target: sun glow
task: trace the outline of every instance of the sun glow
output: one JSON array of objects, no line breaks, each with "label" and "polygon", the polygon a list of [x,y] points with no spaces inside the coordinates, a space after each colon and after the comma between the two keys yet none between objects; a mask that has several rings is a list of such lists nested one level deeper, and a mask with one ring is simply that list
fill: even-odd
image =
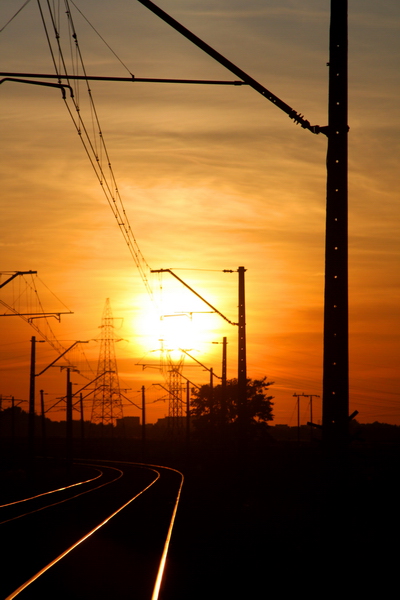
[{"label": "sun glow", "polygon": [[143,352],[150,352],[161,349],[172,352],[183,350],[199,350],[215,338],[215,315],[209,311],[187,311],[177,310],[177,306],[171,298],[168,304],[164,303],[162,310],[152,305],[148,305],[141,310],[133,326],[135,336],[143,348]]}]

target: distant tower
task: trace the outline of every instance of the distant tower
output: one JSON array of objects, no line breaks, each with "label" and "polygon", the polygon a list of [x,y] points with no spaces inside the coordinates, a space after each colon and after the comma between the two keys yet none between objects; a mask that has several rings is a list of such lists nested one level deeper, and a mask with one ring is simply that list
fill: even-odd
[{"label": "distant tower", "polygon": [[116,419],[123,419],[123,412],[122,403],[114,345],[115,340],[113,318],[109,300],[107,297],[102,317],[102,323],[103,335],[101,339],[100,353],[98,363],[96,387],[92,407],[91,422],[96,423],[109,424],[116,425]]},{"label": "distant tower", "polygon": [[173,426],[179,428],[181,423],[179,417],[183,417],[184,413],[183,412],[184,403],[183,394],[184,387],[182,385],[181,370],[182,372],[184,358],[182,354],[181,357],[178,361],[173,362],[169,354],[168,356],[168,375],[169,405],[168,416],[173,419]]}]

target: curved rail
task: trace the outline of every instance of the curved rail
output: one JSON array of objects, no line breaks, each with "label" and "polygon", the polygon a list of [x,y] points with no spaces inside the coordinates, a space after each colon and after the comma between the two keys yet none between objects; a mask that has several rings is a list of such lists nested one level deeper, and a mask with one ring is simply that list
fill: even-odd
[{"label": "curved rail", "polygon": [[181,480],[175,502],[163,550],[161,557],[158,571],[152,595],[151,600],[158,600],[166,563],[167,556],[173,528],[181,495],[184,479],[184,475],[179,471],[170,467],[150,464],[129,462],[127,461],[119,461],[103,460],[102,462],[122,464],[127,464],[137,466],[169,470],[175,472],[180,476]]},{"label": "curved rail", "polygon": [[[90,489],[70,497],[57,502],[46,505],[36,509],[16,516],[5,520],[0,522],[0,525],[13,521],[46,509],[51,507],[56,506],[81,496],[99,489],[105,486],[115,482],[123,476],[123,471],[120,470],[113,467],[106,467],[114,470],[119,471],[120,475],[112,480]],[[99,477],[104,474],[101,470]],[[66,489],[73,486],[68,486]]]},{"label": "curved rail", "polygon": [[166,560],[173,528],[176,516],[178,506],[181,494],[184,478],[183,474],[175,469],[170,469],[180,474],[181,478],[181,482],[179,488],[174,507],[166,540],[161,558],[157,576],[151,600],[158,600],[159,594],[164,573]]},{"label": "curved rail", "polygon": [[[149,484],[134,496],[95,527],[57,557],[34,575],[18,588],[5,598],[5,600],[11,600],[17,596],[30,585],[53,566],[60,561],[67,555],[86,540],[107,523],[116,515],[137,498],[143,494],[147,490],[160,478],[160,473],[154,469],[150,469],[156,473],[156,476],[150,484]],[[101,461],[104,462],[111,462],[120,463],[120,461]],[[121,470],[121,476],[124,474]],[[134,463],[125,463],[128,464],[136,464]]]},{"label": "curved rail", "polygon": [[[77,482],[73,484],[45,492],[28,498],[24,498],[7,504],[0,505],[0,508],[4,508],[10,506],[20,503],[25,502],[47,495],[58,492],[63,491],[76,486],[85,484],[95,480],[102,476],[102,472],[99,469],[95,468],[99,473],[96,477],[83,481]],[[92,466],[91,464],[86,466]]]}]

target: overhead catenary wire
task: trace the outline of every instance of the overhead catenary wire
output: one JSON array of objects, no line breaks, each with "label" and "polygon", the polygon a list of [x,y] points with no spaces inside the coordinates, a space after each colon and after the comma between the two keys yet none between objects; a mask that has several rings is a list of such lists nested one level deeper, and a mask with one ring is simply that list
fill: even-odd
[{"label": "overhead catenary wire", "polygon": [[7,27],[22,10],[29,4],[30,0],[26,0],[23,4],[16,12],[5,24],[0,30],[0,33]]},{"label": "overhead catenary wire", "polygon": [[[48,319],[49,315],[54,316],[59,318],[62,313],[58,312],[49,313],[45,311],[35,283],[34,274],[41,283],[44,283],[37,276],[35,272],[30,273],[30,283],[22,272],[18,280],[18,291],[14,294],[10,304],[0,298],[0,304],[6,308],[9,312],[5,316],[11,316],[15,315],[20,317],[34,329],[57,353],[61,355],[65,353],[66,349],[60,341],[56,337]],[[45,321],[45,327],[39,325],[33,320],[39,317]],[[20,305],[23,301],[27,306],[27,312],[22,314]],[[70,360],[65,355],[64,360],[71,366]],[[48,291],[52,293],[47,286],[45,286]],[[31,297],[27,295],[31,291]],[[67,312],[71,313],[69,308]],[[65,308],[67,307],[62,303]]]},{"label": "overhead catenary wire", "polygon": [[[87,78],[86,70],[68,0],[64,0],[71,39],[75,49],[75,53],[71,50],[71,70],[68,69],[61,44],[61,35],[54,12],[48,0],[47,5],[53,30],[55,36],[58,61],[50,39],[47,23],[41,5],[41,0],[38,0],[39,9],[55,71],[59,79],[66,78],[69,85],[74,86],[74,97],[69,99],[63,98],[65,104],[93,169],[126,243],[150,298],[153,299],[153,291],[149,281],[150,268],[141,251],[132,230],[118,187],[108,151],[104,138],[94,100]],[[85,124],[79,102],[79,80],[68,79],[68,72],[72,75],[78,73],[80,68],[86,83],[86,90],[88,95],[93,131],[92,135]],[[102,167],[104,162],[107,167]]]},{"label": "overhead catenary wire", "polygon": [[102,36],[88,19],[83,13],[73,0],[70,0],[71,3],[84,19],[93,30],[112,53],[115,57],[129,74],[133,77],[133,75],[130,70],[127,66]]}]

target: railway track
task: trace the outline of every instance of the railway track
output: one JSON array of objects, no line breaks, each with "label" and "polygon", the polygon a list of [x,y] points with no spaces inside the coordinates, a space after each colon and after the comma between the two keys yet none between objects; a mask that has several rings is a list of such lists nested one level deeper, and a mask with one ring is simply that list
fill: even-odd
[{"label": "railway track", "polygon": [[105,461],[81,461],[92,472],[85,480],[65,488],[60,488],[0,507],[0,533],[4,555],[0,588],[2,598],[75,598],[139,598],[156,600],[159,596],[169,543],[184,477],[177,471],[161,466]]}]

